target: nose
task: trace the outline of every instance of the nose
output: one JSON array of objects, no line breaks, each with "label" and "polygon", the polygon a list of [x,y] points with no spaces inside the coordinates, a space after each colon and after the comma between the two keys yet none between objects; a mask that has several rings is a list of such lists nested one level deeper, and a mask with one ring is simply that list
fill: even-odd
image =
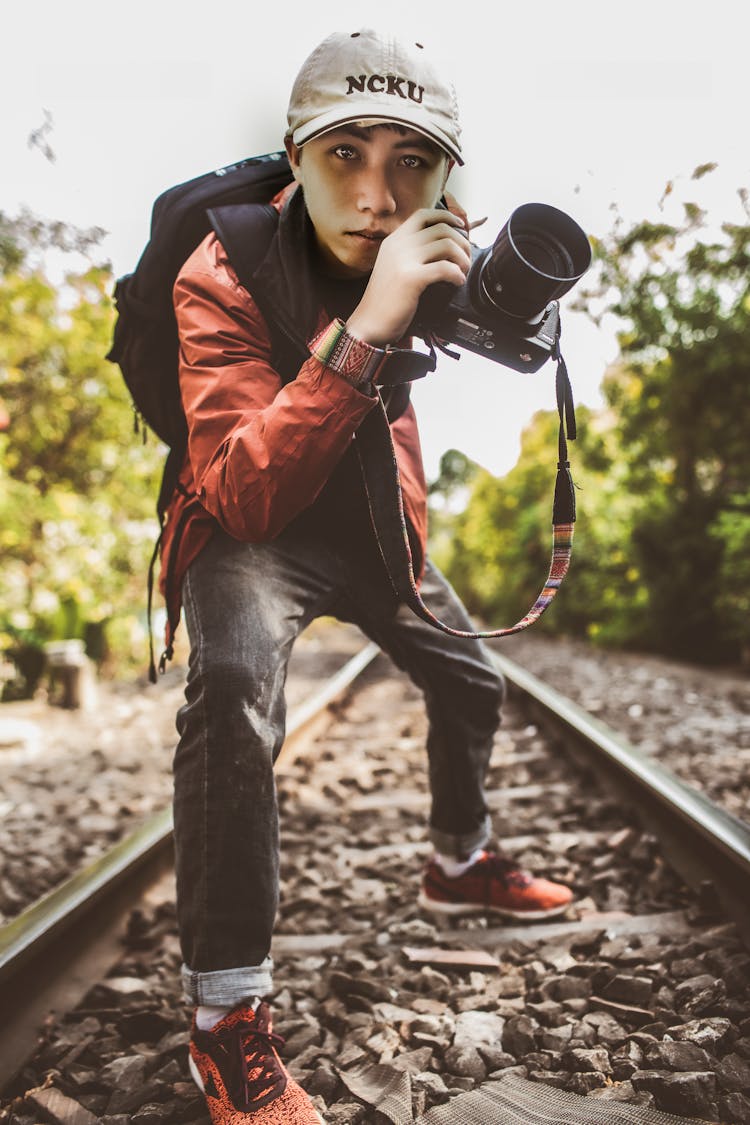
[{"label": "nose", "polygon": [[394,214],[397,209],[397,201],[386,170],[369,167],[363,171],[359,186],[358,199],[358,209],[363,212],[369,212],[376,215],[387,215]]}]

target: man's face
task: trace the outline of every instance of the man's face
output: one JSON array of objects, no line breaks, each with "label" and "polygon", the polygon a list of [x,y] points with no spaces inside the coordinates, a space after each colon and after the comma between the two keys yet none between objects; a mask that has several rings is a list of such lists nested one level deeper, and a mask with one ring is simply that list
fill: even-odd
[{"label": "man's face", "polygon": [[418,209],[434,207],[442,195],[450,165],[447,158],[440,148],[416,131],[346,125],[308,142],[301,148],[288,141],[287,148],[295,177],[303,186],[307,208],[314,227],[318,245],[325,266],[333,276],[355,278],[368,275],[373,267],[382,241]]}]

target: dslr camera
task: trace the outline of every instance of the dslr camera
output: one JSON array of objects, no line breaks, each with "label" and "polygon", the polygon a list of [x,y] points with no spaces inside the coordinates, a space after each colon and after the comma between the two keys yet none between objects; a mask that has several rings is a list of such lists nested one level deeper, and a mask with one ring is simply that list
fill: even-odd
[{"label": "dslr camera", "polygon": [[525,203],[514,210],[491,247],[473,250],[469,274],[460,289],[445,282],[432,285],[423,293],[409,333],[453,344],[521,372],[536,372],[555,350],[559,332],[559,298],[571,289],[591,265],[591,247],[583,230],[564,212],[547,204]]}]

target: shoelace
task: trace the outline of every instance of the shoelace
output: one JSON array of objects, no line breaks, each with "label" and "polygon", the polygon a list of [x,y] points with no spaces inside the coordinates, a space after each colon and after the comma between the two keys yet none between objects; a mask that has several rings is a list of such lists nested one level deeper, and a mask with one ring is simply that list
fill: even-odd
[{"label": "shoelace", "polygon": [[527,887],[532,881],[532,877],[526,872],[518,868],[512,860],[499,854],[490,853],[480,860],[478,866],[481,865],[488,881],[494,877],[498,878],[506,888],[512,886],[523,888]]},{"label": "shoelace", "polygon": [[[284,1082],[284,1076],[272,1051],[272,1047],[281,1048],[284,1044],[284,1038],[274,1033],[259,1028],[256,1023],[243,1020],[217,1033],[218,1042],[228,1054],[233,1072],[231,1083],[237,1095],[237,1108],[248,1109],[262,1097],[272,1092],[274,1088]],[[250,1080],[251,1071],[259,1068],[259,1072]]]}]

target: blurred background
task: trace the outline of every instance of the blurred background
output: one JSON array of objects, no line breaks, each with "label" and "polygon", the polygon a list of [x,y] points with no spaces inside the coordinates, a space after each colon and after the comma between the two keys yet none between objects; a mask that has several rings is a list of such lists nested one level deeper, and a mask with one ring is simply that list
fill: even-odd
[{"label": "blurred background", "polygon": [[[473,219],[488,217],[474,238],[487,246],[516,206],[530,200],[551,203],[572,215],[592,239],[595,266],[563,303],[563,343],[578,408],[579,438],[570,451],[579,507],[571,576],[539,628],[595,642],[721,665],[750,661],[750,391],[748,383],[750,164],[743,126],[745,95],[743,56],[750,20],[745,5],[719,1],[695,13],[673,0],[657,5],[636,0],[620,12],[589,0],[491,7],[471,1],[459,7],[383,1],[375,25],[417,39],[442,59],[459,92],[467,166],[454,172],[450,185]],[[218,0],[208,8],[188,0],[107,9],[86,0],[65,4],[12,5],[6,15],[0,129],[3,169],[0,191],[0,639],[5,699],[34,692],[50,642],[77,638],[105,676],[126,675],[145,666],[145,575],[158,528],[154,511],[164,448],[134,435],[131,402],[117,369],[105,361],[114,320],[113,279],[133,269],[147,239],[152,202],[165,188],[213,168],[281,147],[289,87],[305,56],[329,31],[373,25],[372,5],[324,1],[303,10]],[[413,388],[431,489],[433,552],[475,614],[495,625],[512,624],[533,601],[547,573],[556,444],[553,363],[527,377],[465,353]]]}]

